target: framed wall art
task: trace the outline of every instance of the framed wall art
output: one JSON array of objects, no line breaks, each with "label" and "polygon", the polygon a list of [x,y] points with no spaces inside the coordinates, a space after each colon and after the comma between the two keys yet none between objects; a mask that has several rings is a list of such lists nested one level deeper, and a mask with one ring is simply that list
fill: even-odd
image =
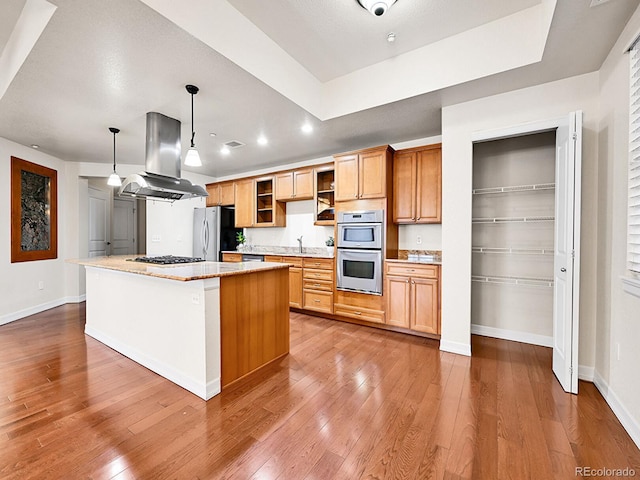
[{"label": "framed wall art", "polygon": [[38,260],[53,259],[57,258],[57,171],[52,169],[11,156],[11,263]]}]

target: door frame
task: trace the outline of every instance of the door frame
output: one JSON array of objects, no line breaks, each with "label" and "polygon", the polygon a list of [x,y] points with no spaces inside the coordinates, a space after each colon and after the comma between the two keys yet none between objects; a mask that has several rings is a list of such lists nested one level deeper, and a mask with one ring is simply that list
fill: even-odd
[{"label": "door frame", "polygon": [[471,136],[472,144],[553,131],[555,132],[562,126],[569,126],[570,130],[577,133],[574,146],[574,208],[578,206],[578,213],[573,215],[573,265],[571,280],[571,336],[565,343],[565,350],[571,350],[570,380],[568,388],[562,387],[568,392],[578,394],[578,361],[579,339],[580,261],[581,257],[580,244],[581,230],[581,177],[582,141],[582,110],[574,111],[564,116],[502,128],[483,131],[473,132]]}]

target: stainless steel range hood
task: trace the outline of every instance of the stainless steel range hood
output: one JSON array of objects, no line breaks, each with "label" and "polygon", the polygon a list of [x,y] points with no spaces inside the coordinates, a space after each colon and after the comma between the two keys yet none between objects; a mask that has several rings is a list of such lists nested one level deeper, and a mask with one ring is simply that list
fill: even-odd
[{"label": "stainless steel range hood", "polygon": [[117,195],[128,196],[139,198],[153,198],[170,201],[198,197],[205,197],[209,195],[202,186],[194,185],[188,180],[180,178],[181,170],[181,148],[180,121],[155,112],[148,112],[146,118],[146,142],[145,171],[126,177]]}]

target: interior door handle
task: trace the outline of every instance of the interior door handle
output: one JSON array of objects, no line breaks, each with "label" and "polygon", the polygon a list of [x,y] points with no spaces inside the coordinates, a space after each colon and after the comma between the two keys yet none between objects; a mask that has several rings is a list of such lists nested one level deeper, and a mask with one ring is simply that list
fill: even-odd
[{"label": "interior door handle", "polygon": [[565,271],[566,273],[566,268],[563,267],[559,270],[564,273]]}]

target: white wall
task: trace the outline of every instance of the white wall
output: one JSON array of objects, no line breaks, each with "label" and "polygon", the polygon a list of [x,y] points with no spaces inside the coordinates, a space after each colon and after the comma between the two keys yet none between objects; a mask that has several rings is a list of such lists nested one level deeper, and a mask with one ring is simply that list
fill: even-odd
[{"label": "white wall", "polygon": [[598,103],[598,73],[596,72],[443,108],[442,115],[443,169],[443,213],[442,234],[443,256],[442,281],[442,349],[466,354],[470,354],[471,274],[471,202],[473,149],[471,139],[472,133],[562,117],[572,111],[583,110],[582,219],[581,241],[582,255],[581,268],[579,358],[580,365],[592,367],[595,363],[596,287],[597,226],[593,219],[593,212],[597,210],[597,185],[598,163],[597,153]]},{"label": "white wall", "polygon": [[640,33],[640,10],[636,10],[616,44],[609,54],[600,71],[600,110],[598,130],[598,153],[600,160],[598,183],[599,192],[597,213],[598,225],[598,315],[596,345],[595,382],[636,443],[640,446],[640,379],[637,368],[640,363],[640,351],[638,344],[640,333],[640,298],[623,291],[621,277],[631,275],[626,269],[627,198],[629,127],[629,58],[624,53],[630,44]]},{"label": "white wall", "polygon": [[[70,182],[65,170],[65,162],[49,155],[0,138],[0,191],[4,193],[0,197],[0,272],[0,324],[64,303],[68,300],[74,300],[72,288],[67,288],[65,259],[69,251],[75,248],[74,242],[67,241],[69,231],[73,236],[77,231],[77,222],[67,207],[76,203],[67,190]],[[58,192],[58,259],[11,263],[10,247],[11,235],[10,223],[11,213],[10,183],[11,155],[57,170]],[[38,281],[44,282],[44,289],[38,290]]]},{"label": "white wall", "polygon": [[249,245],[272,246],[297,247],[298,243],[296,239],[303,235],[303,247],[321,247],[325,246],[325,242],[330,236],[334,236],[334,226],[318,226],[314,225],[314,200],[287,202],[287,206],[286,227],[262,228],[248,228],[244,229]]}]

